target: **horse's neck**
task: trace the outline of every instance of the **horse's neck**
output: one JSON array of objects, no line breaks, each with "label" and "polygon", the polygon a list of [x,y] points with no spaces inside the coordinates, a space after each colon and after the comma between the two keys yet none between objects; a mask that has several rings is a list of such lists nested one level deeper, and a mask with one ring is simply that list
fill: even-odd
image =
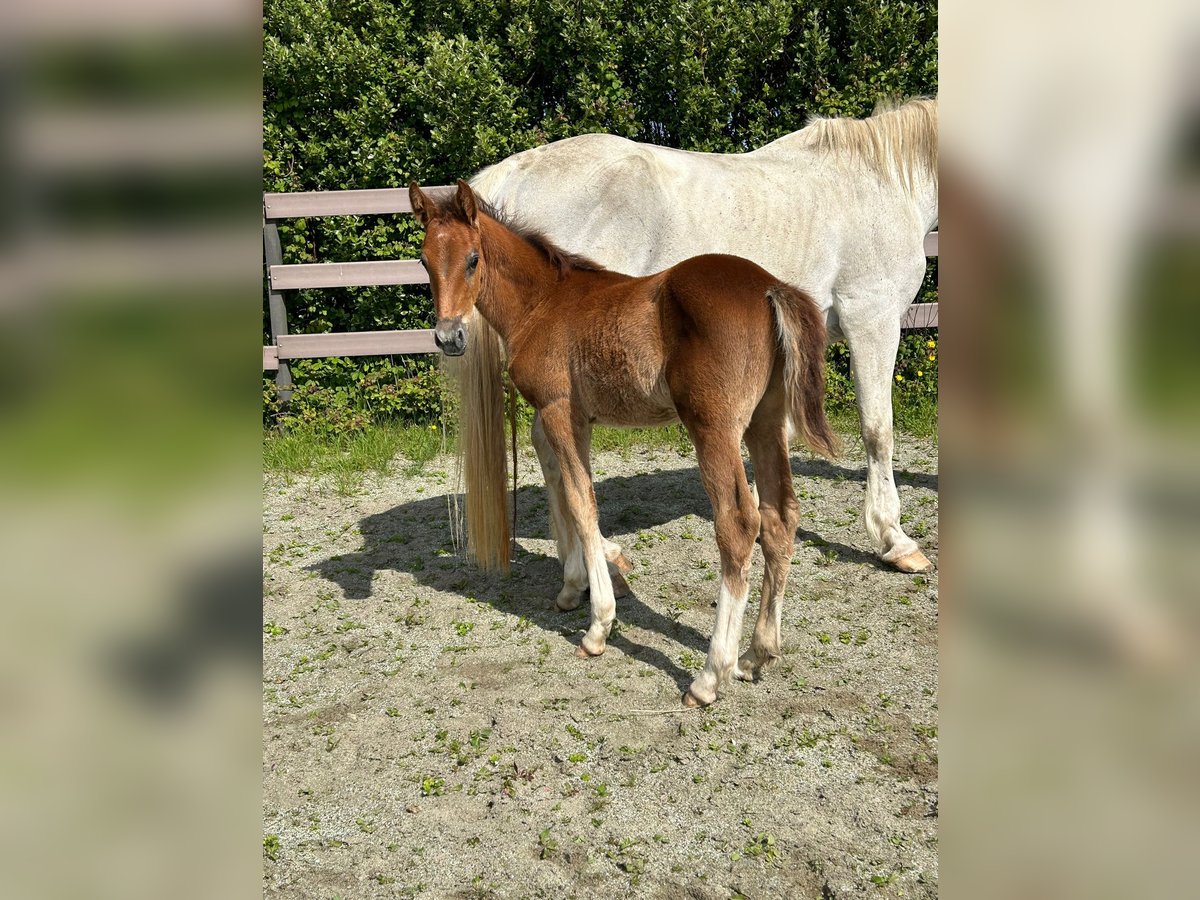
[{"label": "horse's neck", "polygon": [[557,267],[538,250],[495,220],[481,216],[480,221],[484,239],[483,260],[487,280],[476,304],[480,312],[507,344],[522,325],[528,321],[528,315],[555,287],[558,277]]}]

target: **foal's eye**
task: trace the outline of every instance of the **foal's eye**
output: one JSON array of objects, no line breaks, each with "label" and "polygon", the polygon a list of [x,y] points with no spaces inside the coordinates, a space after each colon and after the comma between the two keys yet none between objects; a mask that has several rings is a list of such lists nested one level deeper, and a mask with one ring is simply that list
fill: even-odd
[{"label": "foal's eye", "polygon": [[478,253],[472,250],[466,257],[466,270],[467,274],[472,273],[475,269],[479,260]]}]

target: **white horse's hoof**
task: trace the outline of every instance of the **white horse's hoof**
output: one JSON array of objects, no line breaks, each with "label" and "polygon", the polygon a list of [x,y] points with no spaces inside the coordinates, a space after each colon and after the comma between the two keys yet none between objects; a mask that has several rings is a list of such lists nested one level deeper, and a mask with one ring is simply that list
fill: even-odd
[{"label": "white horse's hoof", "polygon": [[610,573],[613,590],[614,599],[618,599],[628,597],[632,592],[628,584],[619,571],[614,570]]},{"label": "white horse's hoof", "polygon": [[609,560],[617,569],[622,574],[627,574],[633,570],[634,566],[625,556],[622,552],[618,552],[615,557]]},{"label": "white horse's hoof", "polygon": [[919,574],[929,572],[933,567],[931,561],[919,550],[915,550],[893,561],[892,565],[901,572],[913,574]]},{"label": "white horse's hoof", "polygon": [[564,588],[557,597],[555,603],[557,608],[561,611],[571,611],[576,609],[580,606],[581,600],[581,593]]}]

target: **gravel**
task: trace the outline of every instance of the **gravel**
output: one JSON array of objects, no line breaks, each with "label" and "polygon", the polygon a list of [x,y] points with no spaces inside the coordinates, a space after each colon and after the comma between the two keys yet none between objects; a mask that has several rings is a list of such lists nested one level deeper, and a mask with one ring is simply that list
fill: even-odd
[{"label": "gravel", "polygon": [[[850,440],[839,464],[792,454],[802,518],[783,616],[784,659],[755,684],[733,683],[709,710],[685,712],[678,699],[707,652],[719,569],[710,512],[692,456],[659,447],[597,453],[593,461],[603,529],[635,564],[631,597],[618,600],[618,624],[604,656],[580,661],[573,654],[587,622],[586,604],[566,614],[552,607],[562,577],[547,526],[545,491],[532,453],[521,455],[519,546],[510,576],[481,573],[456,553],[447,505],[455,462],[440,457],[420,469],[397,459],[393,475],[368,477],[348,496],[327,479],[264,477],[264,892],[279,897],[867,897],[934,897],[937,892],[937,575],[907,576],[882,567],[868,548],[860,517],[865,474],[861,444]],[[937,447],[934,441],[897,436],[896,467],[905,527],[937,563]],[[763,560],[757,550],[744,648],[757,606]]]}]

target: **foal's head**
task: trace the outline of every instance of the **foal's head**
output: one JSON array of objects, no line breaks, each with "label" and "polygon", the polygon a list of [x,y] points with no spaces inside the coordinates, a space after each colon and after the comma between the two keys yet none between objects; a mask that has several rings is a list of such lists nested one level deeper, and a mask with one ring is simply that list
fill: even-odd
[{"label": "foal's head", "polygon": [[483,269],[476,197],[468,184],[460,179],[452,202],[440,205],[423,192],[415,182],[410,183],[409,190],[412,210],[426,228],[420,261],[428,273],[438,321],[434,331],[436,345],[448,356],[459,356],[465,352],[467,339],[463,318],[471,313],[479,296]]}]

